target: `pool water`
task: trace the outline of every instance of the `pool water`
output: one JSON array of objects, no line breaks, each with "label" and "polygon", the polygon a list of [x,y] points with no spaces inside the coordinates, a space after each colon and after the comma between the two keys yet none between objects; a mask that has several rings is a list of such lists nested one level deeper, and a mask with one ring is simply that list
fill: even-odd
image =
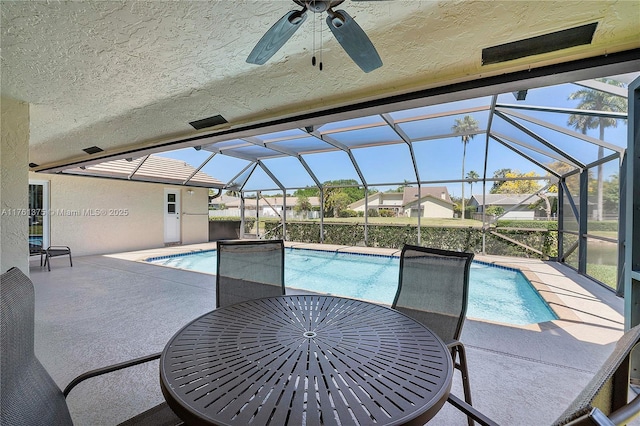
[{"label": "pool water", "polygon": [[[399,269],[399,257],[364,255],[287,248],[285,252],[285,285],[290,288],[297,288],[315,292],[356,298],[388,304],[392,304],[397,288]],[[521,272],[476,262],[471,265],[469,297],[467,313],[468,317],[518,325],[533,324],[557,319],[557,317]],[[216,250],[161,258],[147,259],[152,263],[212,274],[216,273]]]}]

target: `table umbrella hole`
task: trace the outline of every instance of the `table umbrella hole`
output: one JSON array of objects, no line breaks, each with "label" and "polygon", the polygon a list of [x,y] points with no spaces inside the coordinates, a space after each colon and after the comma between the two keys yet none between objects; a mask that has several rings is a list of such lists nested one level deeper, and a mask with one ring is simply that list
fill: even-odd
[{"label": "table umbrella hole", "polygon": [[308,331],[303,333],[303,336],[308,338],[312,338],[316,337],[317,334],[316,333],[311,331]]}]

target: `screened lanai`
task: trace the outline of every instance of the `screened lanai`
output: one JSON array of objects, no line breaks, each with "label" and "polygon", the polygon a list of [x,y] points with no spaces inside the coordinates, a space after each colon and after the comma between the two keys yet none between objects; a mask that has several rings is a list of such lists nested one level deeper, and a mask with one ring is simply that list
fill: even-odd
[{"label": "screened lanai", "polygon": [[[248,132],[249,136],[205,136],[181,142],[179,149],[161,149],[133,152],[130,157],[60,170],[64,174],[88,175],[213,188],[218,195],[226,191],[238,193],[246,204],[270,194],[289,194],[301,188],[318,188],[321,201],[333,186],[353,186],[364,190],[365,194],[390,191],[402,186],[413,186],[419,189],[445,186],[455,198],[468,200],[473,194],[486,207],[485,200],[495,187],[505,182],[533,181],[535,190],[517,204],[528,206],[550,201],[555,205],[541,219],[557,222],[557,259],[596,279],[604,256],[606,265],[617,270],[609,285],[621,293],[621,263],[617,249],[622,230],[618,225],[623,206],[624,172],[621,168],[627,140],[626,87],[639,73],[633,73],[437,103],[440,98],[401,103],[370,115],[366,108],[332,115],[330,120],[309,119],[304,122],[278,123],[278,131]],[[481,253],[487,250],[485,237],[493,232],[495,223],[517,205],[497,215],[488,215],[484,207],[476,216],[482,223]],[[154,167],[156,157],[168,157],[193,166],[190,173]],[[287,236],[287,197],[283,197],[279,235]],[[368,246],[368,197],[364,197],[363,244]],[[421,229],[429,220],[417,215],[417,243],[421,243]],[[319,212],[320,231],[319,242],[323,242],[325,218],[322,207]],[[596,104],[592,99],[606,99],[608,104]]]}]

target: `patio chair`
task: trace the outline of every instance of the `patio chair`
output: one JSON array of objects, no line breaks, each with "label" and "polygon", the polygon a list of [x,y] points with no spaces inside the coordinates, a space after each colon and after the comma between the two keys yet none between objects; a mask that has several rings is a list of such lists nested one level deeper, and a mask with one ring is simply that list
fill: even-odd
[{"label": "patio chair", "polygon": [[[61,426],[73,424],[65,398],[75,386],[86,379],[160,358],[159,353],[87,372],[72,380],[62,392],[34,354],[34,289],[32,281],[17,268],[12,268],[0,276],[0,298],[1,356],[0,374],[2,378],[0,392],[0,425],[52,425]],[[179,425],[183,423],[171,410],[165,402],[121,424],[123,425]]]},{"label": "patio chair", "polygon": [[[640,342],[640,324],[625,333],[617,343],[615,349],[592,379],[570,405],[553,424],[553,426],[617,426],[624,425],[636,418],[640,417],[640,393],[629,402],[629,397],[631,362],[631,353]],[[476,409],[450,394],[448,401],[457,408],[484,426],[494,426],[498,425]]]},{"label": "patio chair", "polygon": [[[472,405],[466,355],[464,345],[459,340],[466,314],[467,305],[470,267],[474,254],[435,249],[409,245],[405,245],[402,250],[400,260],[400,271],[398,288],[392,306],[396,310],[403,312],[427,326],[442,339],[451,351],[454,367],[461,372],[465,400],[467,404]],[[473,420],[469,418],[469,425],[473,425]]]},{"label": "patio chair", "polygon": [[41,244],[35,244],[30,242],[29,245],[29,256],[39,255],[40,257],[40,265],[42,268],[43,264],[43,260],[45,252]]},{"label": "patio chair", "polygon": [[285,295],[284,274],[284,244],[282,240],[235,240],[231,241],[217,241],[216,308],[253,299],[265,297]]},{"label": "patio chair", "polygon": [[[72,262],[71,249],[67,246],[50,246],[44,250],[45,259],[43,264],[46,265],[49,271],[51,270],[50,263],[50,258],[55,257],[68,255],[69,257],[70,266],[73,266]],[[42,261],[41,264],[42,267]]]}]

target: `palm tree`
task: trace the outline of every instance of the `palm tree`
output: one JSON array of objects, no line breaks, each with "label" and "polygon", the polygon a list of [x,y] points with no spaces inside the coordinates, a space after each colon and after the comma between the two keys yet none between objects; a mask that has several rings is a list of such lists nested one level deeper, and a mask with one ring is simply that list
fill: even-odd
[{"label": "palm tree", "polygon": [[[569,94],[569,100],[579,100],[578,109],[612,112],[626,112],[627,108],[627,104],[624,98],[608,93],[591,89],[582,89]],[[617,127],[617,119],[605,117],[598,117],[574,114],[569,117],[567,124],[586,135],[588,129],[592,129],[599,128],[599,139],[604,141],[604,130],[608,127]],[[597,220],[602,222],[603,216],[603,165],[599,164],[597,170],[597,209],[598,213]],[[598,79],[598,81],[620,87],[624,87],[624,84],[615,80],[607,79]],[[604,150],[602,146],[598,146],[598,160],[602,159],[604,155]]]},{"label": "palm tree", "polygon": [[470,183],[470,191],[472,197],[473,195],[473,190],[472,192],[473,185],[473,181],[478,179],[479,178],[479,174],[476,172],[472,170],[473,171],[469,171],[466,176],[467,180],[470,180],[469,185]]},{"label": "palm tree", "polygon": [[478,123],[471,115],[467,115],[460,119],[456,119],[455,123],[452,127],[452,131],[456,134],[461,135],[461,140],[463,144],[462,171],[461,181],[462,189],[462,220],[465,216],[465,210],[464,181],[465,176],[464,169],[466,153],[466,146],[475,136],[474,132],[478,130]]}]

